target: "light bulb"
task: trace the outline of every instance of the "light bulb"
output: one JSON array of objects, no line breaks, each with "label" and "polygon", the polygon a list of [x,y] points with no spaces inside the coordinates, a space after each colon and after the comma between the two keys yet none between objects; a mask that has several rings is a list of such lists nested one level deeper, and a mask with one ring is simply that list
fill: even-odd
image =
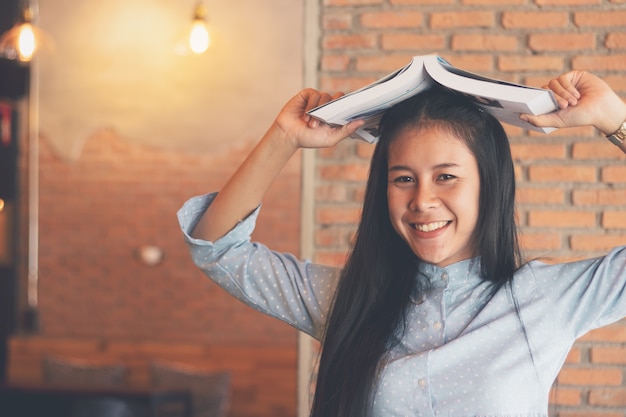
[{"label": "light bulb", "polygon": [[37,14],[37,6],[35,0],[23,0],[23,5],[22,14],[18,23],[0,37],[0,57],[27,62],[31,61],[39,49],[53,49],[54,45],[49,35],[34,24],[35,18]]},{"label": "light bulb", "polygon": [[206,51],[210,44],[210,39],[207,26],[203,19],[194,19],[190,33],[189,38],[189,46],[192,52],[196,54],[200,54]]},{"label": "light bulb", "polygon": [[37,47],[37,44],[35,36],[32,25],[29,23],[25,23],[20,26],[18,36],[17,46],[18,58],[21,61],[30,61]]}]

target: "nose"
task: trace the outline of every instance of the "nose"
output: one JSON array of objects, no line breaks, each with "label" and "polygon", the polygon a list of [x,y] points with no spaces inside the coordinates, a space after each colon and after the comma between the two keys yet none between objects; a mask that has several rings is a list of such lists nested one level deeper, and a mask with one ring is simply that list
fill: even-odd
[{"label": "nose", "polygon": [[431,184],[423,183],[418,183],[414,189],[414,191],[409,201],[409,210],[414,211],[423,211],[434,208],[438,207],[439,203],[439,200],[434,189]]}]

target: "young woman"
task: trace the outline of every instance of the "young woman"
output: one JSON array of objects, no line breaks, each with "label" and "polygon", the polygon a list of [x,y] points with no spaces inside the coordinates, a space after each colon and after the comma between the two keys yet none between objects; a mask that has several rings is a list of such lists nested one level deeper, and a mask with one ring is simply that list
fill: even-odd
[{"label": "young woman", "polygon": [[[249,239],[265,191],[293,153],[302,148],[334,146],[361,126],[359,121],[340,128],[325,126],[304,116],[307,110],[333,97],[310,89],[301,92],[285,105],[270,129],[219,194],[194,197],[177,214],[196,265],[228,292],[260,311],[280,319],[323,341],[312,415],[316,417],[413,416],[547,416],[549,390],[575,340],[589,330],[615,322],[626,316],[626,250],[618,247],[602,258],[554,265],[533,261],[522,265],[514,217],[514,174],[507,136],[498,121],[461,96],[435,87],[388,110],[381,123],[382,134],[372,159],[361,218],[354,246],[345,267],[339,270],[299,260],[288,254],[277,253]],[[535,125],[559,127],[592,125],[604,133],[619,138],[626,134],[626,105],[599,77],[575,70],[548,83],[559,99],[560,111],[545,116],[522,116]]]}]

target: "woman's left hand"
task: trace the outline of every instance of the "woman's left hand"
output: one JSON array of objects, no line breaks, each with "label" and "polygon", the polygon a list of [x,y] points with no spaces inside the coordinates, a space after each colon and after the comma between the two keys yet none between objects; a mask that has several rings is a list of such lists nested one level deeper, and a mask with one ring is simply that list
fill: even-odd
[{"label": "woman's left hand", "polygon": [[543,87],[553,91],[559,104],[559,111],[543,115],[522,115],[521,118],[536,126],[561,128],[568,127],[585,126],[592,125],[606,135],[614,133],[626,119],[626,103],[600,78],[586,71],[571,71],[551,80]]}]

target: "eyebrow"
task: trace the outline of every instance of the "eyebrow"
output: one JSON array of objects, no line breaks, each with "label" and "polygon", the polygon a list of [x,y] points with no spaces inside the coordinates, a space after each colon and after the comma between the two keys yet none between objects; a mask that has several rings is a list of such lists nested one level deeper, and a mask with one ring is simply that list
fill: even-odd
[{"label": "eyebrow", "polygon": [[[388,172],[399,171],[407,170],[409,171],[413,170],[409,167],[404,165],[396,165],[388,167]],[[455,163],[444,163],[433,166],[432,169],[439,169],[455,167],[460,167],[460,165]]]}]

